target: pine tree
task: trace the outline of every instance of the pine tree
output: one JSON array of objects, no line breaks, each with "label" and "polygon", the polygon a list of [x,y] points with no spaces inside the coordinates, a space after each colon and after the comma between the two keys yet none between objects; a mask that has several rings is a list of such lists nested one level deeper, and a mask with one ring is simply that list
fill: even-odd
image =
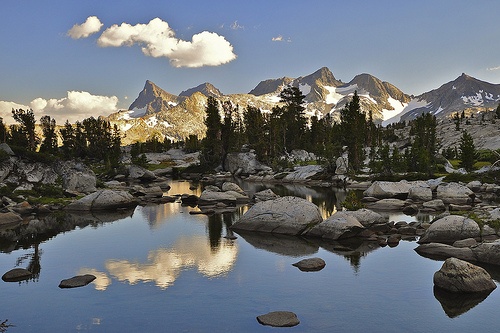
[{"label": "pine tree", "polygon": [[249,105],[246,110],[243,121],[244,123],[245,133],[246,139],[250,147],[254,149],[256,153],[258,159],[262,161],[267,161],[268,151],[266,128],[267,128],[266,120],[260,109]]},{"label": "pine tree", "polygon": [[34,115],[33,110],[29,109],[30,110],[16,109],[12,109],[12,114],[15,121],[19,123],[18,134],[23,135],[26,137],[27,144],[26,148],[30,151],[36,151],[37,146],[40,142],[40,138],[37,135],[35,131],[35,123],[36,123]]},{"label": "pine tree", "polygon": [[68,158],[73,155],[75,148],[75,131],[73,127],[69,122],[67,119],[64,127],[59,130],[62,140],[62,144],[61,148],[63,155],[67,158]]},{"label": "pine tree", "polygon": [[282,134],[283,138],[283,144],[284,152],[287,153],[295,149],[303,148],[305,144],[305,138],[307,121],[303,113],[304,113],[305,107],[303,106],[305,97],[297,87],[287,86],[280,94],[280,102],[286,104],[278,110],[277,110],[280,115],[280,118],[283,124]]},{"label": "pine tree", "polygon": [[40,152],[48,153],[52,154],[56,154],[58,149],[57,140],[57,135],[55,130],[56,126],[56,120],[45,114],[40,120],[41,125],[44,138],[40,147]]},{"label": "pine tree", "polygon": [[469,172],[473,170],[473,166],[477,159],[477,154],[473,139],[471,135],[465,130],[464,130],[460,139],[459,148],[459,152],[460,152],[459,156],[461,161],[459,165]]},{"label": "pine tree", "polygon": [[341,127],[344,145],[345,144],[348,150],[349,164],[355,172],[359,171],[362,168],[364,159],[364,150],[363,150],[366,137],[366,121],[365,116],[361,111],[360,100],[356,90],[352,99],[341,112]]},{"label": "pine tree", "polygon": [[205,138],[203,139],[200,160],[203,165],[209,168],[215,168],[221,163],[222,147],[221,139],[222,125],[219,110],[218,101],[214,97],[210,96],[207,100],[205,124],[207,129]]}]

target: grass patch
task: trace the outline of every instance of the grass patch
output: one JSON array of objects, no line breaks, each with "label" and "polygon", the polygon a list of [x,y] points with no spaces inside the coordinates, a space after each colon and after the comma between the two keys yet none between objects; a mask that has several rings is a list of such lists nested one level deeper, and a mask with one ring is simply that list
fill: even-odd
[{"label": "grass patch", "polygon": [[450,163],[453,167],[454,168],[456,169],[460,167],[460,163],[461,161],[457,159],[452,159],[454,160],[449,160]]},{"label": "grass patch", "polygon": [[175,166],[176,164],[174,161],[170,160],[166,161],[163,161],[159,164],[147,164],[146,168],[150,171],[154,171],[160,169],[164,169],[166,168]]}]

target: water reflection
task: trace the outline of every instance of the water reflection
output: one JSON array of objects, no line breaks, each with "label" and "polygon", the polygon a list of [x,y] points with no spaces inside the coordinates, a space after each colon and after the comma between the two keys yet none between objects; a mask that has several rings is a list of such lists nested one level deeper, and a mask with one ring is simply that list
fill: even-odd
[{"label": "water reflection", "polygon": [[437,287],[434,287],[434,295],[441,305],[444,311],[449,318],[454,318],[459,316],[465,313],[479,304],[486,299],[491,292],[483,293],[453,293]]},{"label": "water reflection", "polygon": [[112,283],[107,274],[119,281],[134,285],[140,282],[152,282],[161,289],[166,289],[174,283],[183,270],[194,268],[205,277],[212,278],[226,275],[232,270],[238,255],[238,245],[231,240],[221,239],[216,248],[206,241],[206,237],[200,236],[180,237],[171,248],[159,248],[148,253],[146,262],[142,263],[125,259],[108,259],[105,263],[106,273],[100,272],[94,269],[81,268],[80,273],[88,273],[96,275],[97,279],[93,282],[97,290],[104,290]]}]

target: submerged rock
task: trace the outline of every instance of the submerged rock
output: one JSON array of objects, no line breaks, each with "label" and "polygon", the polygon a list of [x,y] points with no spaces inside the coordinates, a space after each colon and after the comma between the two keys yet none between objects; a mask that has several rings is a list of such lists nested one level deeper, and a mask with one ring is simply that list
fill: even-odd
[{"label": "submerged rock", "polygon": [[263,315],[257,316],[257,320],[260,324],[265,325],[276,327],[292,327],[298,325],[300,322],[296,314],[292,312],[284,311],[274,311],[276,312],[271,312]]},{"label": "submerged rock", "polygon": [[26,269],[22,268],[15,268],[7,272],[2,276],[2,280],[6,282],[16,282],[23,281],[28,279],[32,276],[32,272]]},{"label": "submerged rock", "polygon": [[490,292],[496,288],[496,285],[489,274],[482,268],[459,259],[455,258],[448,258],[444,263],[440,270],[435,273],[433,279],[435,286],[453,292],[463,292],[467,293],[486,292]]},{"label": "submerged rock", "polygon": [[296,263],[292,264],[294,266],[298,268],[299,270],[309,272],[322,270],[326,265],[325,261],[323,259],[319,258],[310,258],[308,259],[304,259]]},{"label": "submerged rock", "polygon": [[90,274],[86,274],[84,275],[74,276],[74,277],[60,281],[59,288],[72,288],[81,287],[86,285],[90,283],[96,279],[96,276]]}]

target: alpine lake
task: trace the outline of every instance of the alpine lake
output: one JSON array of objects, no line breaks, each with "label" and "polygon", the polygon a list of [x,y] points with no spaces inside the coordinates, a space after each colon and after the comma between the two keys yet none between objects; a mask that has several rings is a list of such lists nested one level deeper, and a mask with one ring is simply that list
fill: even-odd
[{"label": "alpine lake", "polygon": [[[433,275],[443,263],[419,256],[414,250],[417,246],[415,239],[403,240],[395,247],[379,247],[377,243],[354,240],[345,243],[261,234],[235,234],[228,228],[249,208],[242,206],[233,213],[211,216],[190,214],[195,208],[175,203],[138,206],[135,210],[71,216],[60,212],[52,219],[59,222],[57,229],[40,232],[31,239],[11,241],[4,234],[0,241],[0,262],[1,274],[15,267],[28,268],[35,273],[32,279],[19,282],[0,282],[0,322],[7,320],[7,332],[275,332],[450,332],[495,331],[499,325],[500,291],[496,290],[487,296],[461,295],[441,295],[433,290]],[[281,195],[293,195],[305,198],[319,206],[325,219],[338,209],[346,194],[343,190],[299,185],[271,185],[239,183],[249,195],[269,187]],[[291,328],[275,328],[259,324],[255,317],[272,311],[290,311],[297,314],[301,324]],[[81,288],[61,289],[57,286],[61,280],[87,273],[98,277],[90,284]],[[327,266],[319,272],[303,272],[291,265],[299,260],[320,256]],[[202,186],[185,181],[172,181],[168,195],[188,193],[201,195]],[[390,221],[432,220],[430,215],[408,216],[396,213],[387,215]],[[492,267],[485,267],[498,285],[500,269]]]}]

